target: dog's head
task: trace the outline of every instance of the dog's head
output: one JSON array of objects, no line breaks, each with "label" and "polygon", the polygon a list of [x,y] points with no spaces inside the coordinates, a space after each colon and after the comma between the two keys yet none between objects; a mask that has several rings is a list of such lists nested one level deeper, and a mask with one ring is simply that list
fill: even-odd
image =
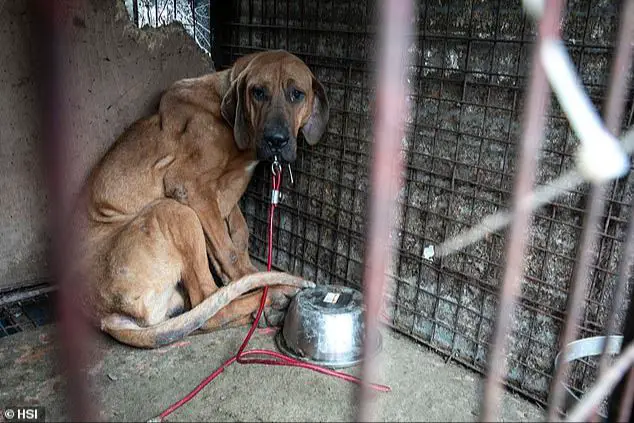
[{"label": "dog's head", "polygon": [[309,145],[314,145],[319,141],[325,131],[329,116],[329,103],[323,86],[315,77],[302,60],[287,52],[278,50],[258,53],[242,57],[236,61],[231,70],[231,84],[222,101],[221,108],[222,115],[233,128],[235,141],[240,150],[252,148],[256,150],[258,160],[272,161],[275,156],[282,161],[290,163],[296,160],[297,140],[300,129]]}]

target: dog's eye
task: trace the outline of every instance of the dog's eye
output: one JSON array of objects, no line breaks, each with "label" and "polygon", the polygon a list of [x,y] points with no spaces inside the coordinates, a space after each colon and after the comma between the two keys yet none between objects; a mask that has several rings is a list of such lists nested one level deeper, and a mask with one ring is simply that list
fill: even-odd
[{"label": "dog's eye", "polygon": [[254,98],[258,101],[261,101],[265,99],[266,95],[265,89],[261,87],[253,87],[252,90],[252,94]]},{"label": "dog's eye", "polygon": [[300,101],[304,98],[305,94],[301,91],[294,88],[293,87],[290,94],[291,102],[298,102]]}]

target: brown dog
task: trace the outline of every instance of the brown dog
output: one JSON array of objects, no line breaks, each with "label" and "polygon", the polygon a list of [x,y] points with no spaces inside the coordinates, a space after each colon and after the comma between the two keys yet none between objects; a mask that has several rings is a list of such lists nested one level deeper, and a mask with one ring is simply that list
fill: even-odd
[{"label": "brown dog", "polygon": [[[297,139],[300,129],[309,144],[315,144],[323,136],[329,116],[329,107],[324,88],[300,59],[284,51],[269,51],[239,58],[231,69],[177,82],[163,94],[157,114],[136,122],[124,132],[92,171],[83,190],[76,218],[83,230],[77,262],[84,277],[90,281],[87,310],[103,330],[122,342],[135,346],[152,348],[170,343],[198,329],[207,331],[249,323],[259,304],[261,291],[247,292],[268,285],[277,285],[270,289],[264,316],[270,324],[279,324],[280,313],[299,289],[314,285],[310,282],[282,273],[257,273],[248,255],[248,228],[237,203],[243,194],[258,161],[272,161],[275,156],[288,163],[295,160]],[[213,282],[209,261],[225,286],[220,288]]]}]

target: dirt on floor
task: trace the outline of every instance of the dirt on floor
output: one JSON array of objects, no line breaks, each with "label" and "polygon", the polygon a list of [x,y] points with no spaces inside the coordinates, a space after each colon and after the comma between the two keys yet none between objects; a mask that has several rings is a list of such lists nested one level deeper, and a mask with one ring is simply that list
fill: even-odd
[{"label": "dirt on floor", "polygon": [[[87,370],[99,406],[101,419],[109,421],[147,421],[184,396],[237,350],[246,332],[246,327],[191,337],[159,350],[143,350],[130,348],[101,335],[97,336],[94,346],[94,360]],[[355,417],[354,399],[357,388],[354,384],[303,369],[234,364],[199,393],[196,397],[169,416],[167,421],[352,421]],[[376,382],[389,385],[393,391],[375,395],[379,421],[476,421],[478,417],[481,376],[442,358],[389,329],[384,329],[379,378]],[[64,397],[65,384],[56,367],[55,325],[50,326],[0,339],[0,405],[41,405],[46,407],[46,421],[65,420]],[[509,392],[503,399],[501,421],[535,421],[542,416],[540,408]],[[249,347],[275,348],[272,334],[256,333]],[[358,368],[345,370],[358,375]]]}]

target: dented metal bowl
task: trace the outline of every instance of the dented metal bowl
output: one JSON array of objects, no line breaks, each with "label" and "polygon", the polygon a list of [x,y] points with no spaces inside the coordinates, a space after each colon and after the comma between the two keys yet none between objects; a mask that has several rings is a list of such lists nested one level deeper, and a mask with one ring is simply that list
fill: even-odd
[{"label": "dented metal bowl", "polygon": [[[353,366],[361,362],[364,342],[364,307],[362,294],[357,290],[343,286],[319,285],[314,288],[303,290],[296,295],[289,306],[282,329],[276,337],[277,346],[283,353],[296,359],[330,368],[341,368]],[[378,353],[382,346],[382,339],[380,335],[374,341],[374,354]]]}]

